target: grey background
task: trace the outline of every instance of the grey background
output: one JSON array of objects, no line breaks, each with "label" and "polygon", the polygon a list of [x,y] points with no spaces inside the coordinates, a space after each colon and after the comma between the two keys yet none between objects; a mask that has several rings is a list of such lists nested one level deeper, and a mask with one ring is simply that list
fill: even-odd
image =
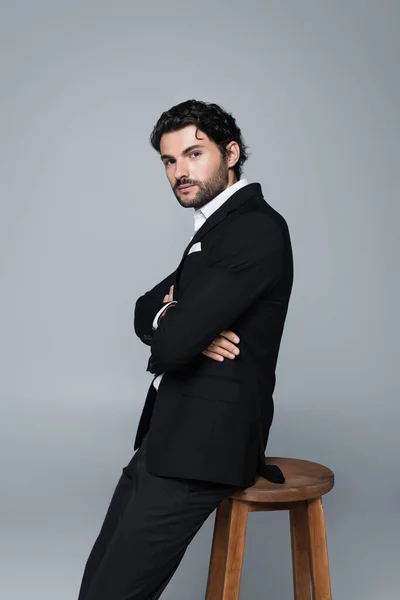
[{"label": "grey background", "polygon": [[[0,597],[10,599],[68,600],[76,597],[84,564],[99,529],[121,469],[131,458],[134,434],[151,375],[145,371],[149,350],[133,334],[132,317],[135,299],[175,268],[193,231],[193,212],[179,207],[148,137],[160,113],[188,97],[219,103],[236,117],[252,153],[244,171],[249,180],[261,182],[266,199],[285,216],[290,226],[295,260],[295,282],[277,369],[276,412],[267,454],[306,458],[327,464],[336,472],[336,487],[324,498],[333,594],[339,600],[391,600],[398,594],[400,533],[399,468],[398,290],[399,168],[399,2],[347,1],[147,2],[41,1],[3,1],[0,8],[1,72],[0,117],[1,188],[0,247],[1,474]],[[289,534],[287,514],[250,514],[241,595],[243,600],[292,598]],[[166,600],[202,599],[204,594],[213,521],[212,515],[190,546],[179,569],[164,594]]]}]

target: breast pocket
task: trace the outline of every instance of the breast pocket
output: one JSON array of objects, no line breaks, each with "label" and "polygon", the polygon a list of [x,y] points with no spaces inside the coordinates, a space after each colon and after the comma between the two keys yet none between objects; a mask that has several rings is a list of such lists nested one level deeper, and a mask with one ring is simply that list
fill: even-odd
[{"label": "breast pocket", "polygon": [[240,399],[242,390],[242,386],[239,381],[231,380],[226,378],[210,377],[192,377],[183,385],[182,396],[198,397],[206,399],[216,400],[229,403],[237,403]]}]

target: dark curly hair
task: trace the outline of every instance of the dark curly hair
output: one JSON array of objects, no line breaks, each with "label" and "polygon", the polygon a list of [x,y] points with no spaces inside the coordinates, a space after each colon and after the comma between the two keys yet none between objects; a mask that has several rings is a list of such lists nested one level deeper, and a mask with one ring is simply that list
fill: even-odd
[{"label": "dark curly hair", "polygon": [[191,99],[174,106],[167,111],[162,113],[153,130],[150,137],[150,142],[153,148],[160,153],[160,141],[163,134],[179,130],[189,125],[194,125],[208,136],[211,140],[215,142],[219,149],[223,158],[227,155],[226,145],[233,140],[238,143],[240,150],[240,155],[236,164],[233,168],[237,179],[239,180],[242,172],[242,166],[248,157],[247,148],[245,144],[239,127],[237,126],[235,118],[216,104]]}]

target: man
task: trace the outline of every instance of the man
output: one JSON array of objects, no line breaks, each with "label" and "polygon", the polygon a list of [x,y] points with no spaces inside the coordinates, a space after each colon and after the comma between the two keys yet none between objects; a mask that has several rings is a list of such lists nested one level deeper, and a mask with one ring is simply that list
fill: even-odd
[{"label": "man", "polygon": [[176,270],[136,301],[134,317],[134,332],[152,349],[147,370],[155,375],[149,389],[134,443],[135,454],[123,469],[100,532],[86,564],[78,600],[157,600],[178,566],[190,541],[219,502],[237,490],[253,485],[257,473],[279,483],[285,479],[277,467],[264,465],[264,452],[273,415],[273,392],[275,384],[275,368],[293,280],[292,250],[286,221],[263,199],[260,183],[249,183],[240,173],[247,156],[241,132],[234,118],[217,105],[189,99],[162,114],[151,135],[151,143],[160,154],[168,180],[177,200],[183,207],[194,208],[195,231]]}]

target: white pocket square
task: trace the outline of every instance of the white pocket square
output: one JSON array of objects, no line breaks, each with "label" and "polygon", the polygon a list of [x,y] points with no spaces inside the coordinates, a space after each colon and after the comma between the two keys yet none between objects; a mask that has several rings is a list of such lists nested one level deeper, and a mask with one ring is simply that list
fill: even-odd
[{"label": "white pocket square", "polygon": [[193,252],[201,251],[201,242],[196,242],[198,243],[193,244],[190,249],[188,253],[189,254]]}]

